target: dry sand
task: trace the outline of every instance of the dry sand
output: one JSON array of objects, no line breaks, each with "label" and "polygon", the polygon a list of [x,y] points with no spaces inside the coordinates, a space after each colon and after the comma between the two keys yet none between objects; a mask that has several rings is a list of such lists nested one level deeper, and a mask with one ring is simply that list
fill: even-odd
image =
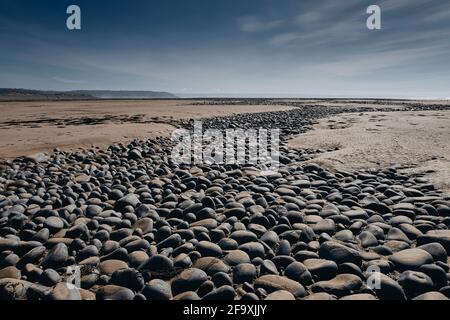
[{"label": "dry sand", "polygon": [[186,100],[104,100],[100,101],[70,101],[0,102],[0,159],[10,159],[39,152],[48,152],[57,147],[63,149],[73,149],[92,146],[105,147],[118,142],[125,142],[137,138],[153,138],[159,136],[169,136],[174,129],[172,120],[231,115],[238,113],[247,113],[262,112],[292,109],[287,106],[265,105],[260,106],[224,105],[192,105],[198,101]]},{"label": "dry sand", "polygon": [[289,142],[290,146],[304,148],[339,148],[339,150],[322,154],[314,161],[326,166],[331,169],[353,170],[394,166],[405,172],[424,173],[433,183],[447,191],[450,191],[450,111],[421,111],[419,112],[382,112],[358,114],[351,113],[322,120],[314,126],[314,130],[298,136]]}]

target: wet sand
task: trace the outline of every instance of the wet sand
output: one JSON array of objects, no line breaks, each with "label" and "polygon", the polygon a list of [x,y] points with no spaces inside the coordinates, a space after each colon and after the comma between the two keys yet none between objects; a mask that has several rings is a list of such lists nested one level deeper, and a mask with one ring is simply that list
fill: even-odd
[{"label": "wet sand", "polygon": [[346,114],[324,119],[314,126],[313,130],[298,136],[290,141],[289,145],[293,147],[330,149],[337,148],[338,150],[321,154],[314,161],[331,169],[352,170],[387,167],[392,166],[403,170],[401,171],[420,174],[426,173],[427,177],[440,188],[450,190],[450,111],[421,111],[419,112],[380,112],[359,114],[355,113]]},{"label": "wet sand", "polygon": [[125,142],[138,138],[154,138],[160,136],[169,136],[174,129],[177,120],[219,116],[226,116],[241,113],[250,113],[283,110],[288,110],[293,108],[288,106],[266,105],[196,105],[204,101],[180,100],[103,100],[99,101],[9,102],[0,102],[0,159],[10,159],[20,156],[24,156],[39,152],[50,152],[56,147],[67,150],[93,146],[105,147],[118,142]]}]

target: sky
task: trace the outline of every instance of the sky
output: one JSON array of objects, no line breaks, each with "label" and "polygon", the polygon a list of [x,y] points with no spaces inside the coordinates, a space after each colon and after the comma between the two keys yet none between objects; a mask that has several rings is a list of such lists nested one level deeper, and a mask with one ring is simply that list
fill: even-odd
[{"label": "sky", "polygon": [[[113,90],[143,90],[166,91],[187,97],[201,96],[324,97],[414,98],[450,98],[450,1],[446,0],[193,0],[56,0],[0,0],[0,87],[52,90],[106,89]],[[366,27],[367,7],[374,4],[381,7],[381,30],[370,30]],[[66,29],[67,7],[74,4],[81,8],[81,30]]]}]

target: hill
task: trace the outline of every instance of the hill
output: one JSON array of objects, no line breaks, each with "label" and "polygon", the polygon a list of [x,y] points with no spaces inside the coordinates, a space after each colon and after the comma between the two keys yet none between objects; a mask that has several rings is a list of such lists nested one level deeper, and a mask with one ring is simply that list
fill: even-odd
[{"label": "hill", "polygon": [[123,90],[119,91],[109,90],[87,90],[65,91],[51,91],[8,88],[0,88],[0,100],[7,101],[16,100],[14,101],[33,100],[78,100],[101,99],[156,99],[160,98],[164,99],[176,98],[178,97],[168,92],[146,91],[127,91]]}]

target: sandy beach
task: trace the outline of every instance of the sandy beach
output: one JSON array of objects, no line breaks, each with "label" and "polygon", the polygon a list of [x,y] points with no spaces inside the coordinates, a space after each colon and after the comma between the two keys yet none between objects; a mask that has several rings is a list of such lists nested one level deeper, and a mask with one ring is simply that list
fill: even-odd
[{"label": "sandy beach", "polygon": [[314,160],[331,169],[354,170],[388,167],[393,166],[404,172],[423,173],[440,187],[449,190],[450,172],[450,111],[436,111],[406,112],[380,112],[357,114],[346,114],[321,120],[311,131],[300,135],[290,141],[289,146],[294,147],[302,147],[330,149],[338,148],[338,150],[321,154]]},{"label": "sandy beach", "polygon": [[[0,165],[0,300],[265,300],[446,300],[448,291],[449,221],[450,212],[449,175],[450,106],[442,102],[394,101],[242,100],[223,100],[24,102],[1,103],[0,156],[5,160]],[[191,129],[192,119],[202,119],[204,128],[219,130],[259,128],[280,129],[280,161],[272,171],[253,163],[187,163],[175,161],[170,133],[176,128]],[[66,282],[72,270],[79,270],[79,285],[69,291]],[[372,273],[380,279],[379,287],[366,287]],[[234,145],[231,151],[250,150],[250,146]]]},{"label": "sandy beach", "polygon": [[204,101],[181,100],[99,100],[97,101],[80,101],[8,102],[0,102],[0,159],[10,159],[20,156],[25,156],[39,152],[49,152],[56,148],[67,150],[93,146],[105,148],[114,143],[130,141],[134,139],[154,138],[160,136],[169,137],[176,125],[176,120],[198,119],[204,117],[227,116],[240,113],[251,113],[289,110],[294,107],[273,105],[210,105],[206,104],[198,105]]}]

